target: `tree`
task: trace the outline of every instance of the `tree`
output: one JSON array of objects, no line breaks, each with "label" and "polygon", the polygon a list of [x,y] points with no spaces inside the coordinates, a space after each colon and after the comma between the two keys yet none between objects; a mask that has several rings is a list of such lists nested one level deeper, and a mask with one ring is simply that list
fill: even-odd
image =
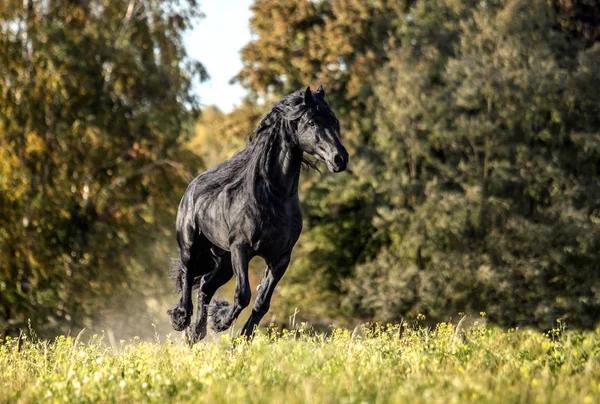
[{"label": "tree", "polygon": [[8,0],[0,5],[0,152],[0,334],[16,331],[30,320],[39,333],[55,333],[90,323],[105,309],[121,302],[122,291],[134,292],[138,280],[146,278],[159,267],[164,274],[164,262],[154,262],[147,257],[172,226],[177,196],[186,184],[191,157],[182,147],[182,137],[198,104],[191,90],[192,79],[206,77],[202,64],[187,59],[180,35],[199,14],[194,0],[182,4],[177,1],[88,1],[50,0],[42,2]]},{"label": "tree", "polygon": [[[366,168],[373,156],[370,151],[374,109],[372,91],[373,73],[386,59],[385,47],[410,2],[398,0],[388,1],[323,1],[309,2],[297,0],[276,1],[260,0],[254,3],[251,27],[256,37],[242,51],[244,67],[235,79],[251,91],[256,96],[274,99],[308,85],[322,84],[326,89],[328,101],[332,104],[342,124],[342,136],[351,153],[351,166],[359,172]],[[339,308],[336,299],[341,290],[341,278],[352,273],[355,264],[371,256],[376,247],[371,245],[373,231],[372,220],[375,192],[368,179],[360,175],[331,176],[313,173],[303,176],[302,191],[303,208],[305,215],[305,229],[296,250],[291,269],[282,282],[280,298],[274,301],[284,313],[298,305],[304,314],[330,315]],[[305,286],[310,281],[311,298],[307,298]],[[330,189],[343,190],[332,197]],[[319,306],[312,304],[315,299],[321,302]]]},{"label": "tree", "polygon": [[[530,324],[547,328],[560,317],[577,326],[592,327],[598,320],[600,275],[598,271],[600,239],[596,204],[600,197],[600,178],[598,105],[589,89],[598,85],[599,47],[573,43],[576,52],[569,50],[569,34],[555,29],[557,16],[547,3],[508,1],[496,7],[484,7],[460,22],[460,40],[449,54],[435,44],[417,51],[403,47],[392,52],[390,63],[384,68],[376,93],[384,106],[377,118],[379,126],[379,151],[386,163],[381,171],[386,202],[380,207],[377,222],[380,233],[390,236],[390,242],[377,258],[357,268],[355,278],[348,281],[347,307],[354,313],[389,320],[408,314],[424,313],[435,319],[444,319],[466,310],[487,312],[491,320],[506,325]],[[418,38],[415,43],[428,42]]]},{"label": "tree", "polygon": [[326,88],[328,97],[340,115],[353,125],[344,127],[345,137],[357,146],[363,144],[372,130],[372,120],[365,117],[372,111],[372,83],[373,73],[387,58],[385,48],[390,38],[402,22],[402,17],[413,0],[321,0],[317,1],[289,0],[281,1],[257,0],[252,7],[251,29],[256,37],[242,51],[243,68],[234,80],[239,82],[253,93],[260,96],[273,95],[277,98],[312,84],[321,84]]},{"label": "tree", "polygon": [[531,324],[548,328],[559,316],[581,326],[592,326],[597,319],[598,251],[597,201],[598,197],[598,109],[592,89],[597,88],[597,6],[588,0],[519,2],[513,1],[297,1],[276,2],[265,0],[255,2],[252,26],[256,37],[243,51],[244,67],[236,79],[257,95],[275,97],[308,84],[322,83],[342,123],[342,133],[351,150],[351,176],[309,175],[302,185],[305,228],[288,275],[284,278],[275,309],[288,314],[297,306],[304,315],[391,320],[420,313],[441,321],[462,311],[487,311],[491,320],[504,324]]},{"label": "tree", "polygon": [[[245,66],[236,79],[258,95],[284,93],[306,84],[324,84],[328,97],[342,123],[342,135],[351,152],[352,174],[332,177],[325,174],[308,176],[302,186],[305,217],[305,230],[297,248],[290,272],[282,282],[281,299],[275,299],[275,306],[282,305],[281,310],[287,312],[297,307],[306,315],[341,316],[339,299],[343,292],[344,279],[353,277],[356,266],[373,258],[391,235],[377,230],[376,222],[377,210],[386,196],[382,194],[376,168],[383,164],[376,150],[377,123],[374,118],[383,100],[378,100],[373,93],[377,79],[376,73],[389,59],[388,48],[402,46],[415,48],[411,43],[416,38],[437,43],[441,49],[451,49],[451,44],[457,40],[459,19],[479,2],[439,1],[432,2],[398,1],[324,1],[310,2],[298,1],[276,2],[256,1],[252,22],[256,37],[242,53]],[[310,299],[306,295],[306,283],[312,284]],[[428,44],[418,43],[422,48]],[[440,26],[439,21],[448,21]],[[320,305],[312,304],[317,299]]]}]

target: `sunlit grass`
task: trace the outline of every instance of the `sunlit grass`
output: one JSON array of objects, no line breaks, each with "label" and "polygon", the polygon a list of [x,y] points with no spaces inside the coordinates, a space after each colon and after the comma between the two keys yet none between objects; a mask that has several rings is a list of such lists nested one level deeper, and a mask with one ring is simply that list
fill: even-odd
[{"label": "sunlit grass", "polygon": [[258,334],[251,343],[234,340],[228,335],[221,335],[210,342],[198,344],[191,349],[177,341],[143,342],[136,339],[112,348],[98,334],[84,344],[83,338],[60,337],[53,342],[8,338],[0,346],[0,402],[81,401],[107,401],[130,402],[149,401],[242,402],[318,402],[327,403],[350,402],[532,402],[600,402],[600,336],[598,332],[580,332],[557,329],[547,333],[524,330],[507,330],[481,325],[458,331],[454,325],[441,323],[434,329],[419,327],[378,326],[352,331],[336,329],[329,335],[315,333],[306,327],[276,335],[272,332]]}]

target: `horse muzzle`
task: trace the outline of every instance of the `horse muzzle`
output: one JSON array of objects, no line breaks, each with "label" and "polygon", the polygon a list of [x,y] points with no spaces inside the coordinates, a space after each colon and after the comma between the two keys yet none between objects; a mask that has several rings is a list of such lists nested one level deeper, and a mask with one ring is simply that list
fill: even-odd
[{"label": "horse muzzle", "polygon": [[346,170],[348,165],[348,161],[349,157],[347,151],[343,150],[343,151],[334,155],[333,158],[327,160],[327,164],[328,168],[331,172],[336,173],[342,172]]}]

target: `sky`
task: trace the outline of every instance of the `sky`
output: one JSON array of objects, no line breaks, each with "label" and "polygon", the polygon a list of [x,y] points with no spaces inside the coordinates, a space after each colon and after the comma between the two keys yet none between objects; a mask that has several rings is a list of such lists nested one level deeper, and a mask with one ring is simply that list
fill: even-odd
[{"label": "sky", "polygon": [[225,112],[230,112],[234,106],[239,104],[246,91],[239,85],[230,85],[229,81],[241,70],[242,65],[239,53],[242,47],[250,41],[249,21],[251,0],[204,0],[200,6],[202,11],[205,15],[192,30],[186,33],[184,40],[188,55],[204,64],[210,76],[209,79],[195,88],[200,97],[201,106],[216,105]]}]

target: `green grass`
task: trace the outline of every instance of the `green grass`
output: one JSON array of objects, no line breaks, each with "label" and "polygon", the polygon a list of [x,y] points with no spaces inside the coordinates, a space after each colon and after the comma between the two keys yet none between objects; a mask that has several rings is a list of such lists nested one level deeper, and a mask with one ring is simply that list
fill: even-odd
[{"label": "green grass", "polygon": [[305,329],[272,337],[259,333],[251,343],[245,343],[223,334],[210,342],[198,344],[191,349],[180,343],[131,341],[113,349],[99,336],[94,336],[86,343],[62,336],[52,342],[9,339],[0,344],[0,402],[51,402],[138,402],[142,401],[247,402],[301,403],[424,402],[522,402],[591,403],[600,402],[600,329],[595,332],[566,331],[558,329],[545,333],[526,330],[507,330],[481,325],[459,332],[450,324],[440,324],[434,330],[415,326],[405,328],[400,339],[397,326],[382,326],[359,333],[336,328],[329,337]]}]

